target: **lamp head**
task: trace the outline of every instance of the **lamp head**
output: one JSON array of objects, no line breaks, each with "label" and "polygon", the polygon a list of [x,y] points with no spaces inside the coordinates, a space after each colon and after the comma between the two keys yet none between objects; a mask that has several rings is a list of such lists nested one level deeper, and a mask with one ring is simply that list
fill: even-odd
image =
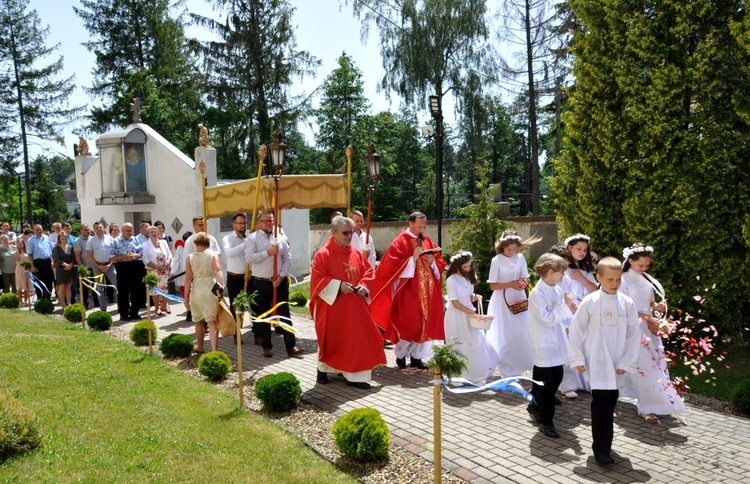
[{"label": "lamp head", "polygon": [[365,155],[365,159],[370,175],[374,181],[378,180],[380,172],[381,155],[376,152],[375,151],[372,141],[369,141],[367,147],[367,151]]},{"label": "lamp head", "polygon": [[274,133],[274,138],[271,144],[271,160],[273,168],[276,173],[280,174],[283,169],[285,161],[285,151],[287,146],[282,140],[283,136],[280,129],[277,127]]}]

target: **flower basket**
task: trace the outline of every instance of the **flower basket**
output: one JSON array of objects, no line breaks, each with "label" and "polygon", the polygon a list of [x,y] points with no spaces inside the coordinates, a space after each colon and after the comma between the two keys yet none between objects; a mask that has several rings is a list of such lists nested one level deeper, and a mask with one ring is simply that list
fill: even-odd
[{"label": "flower basket", "polygon": [[469,316],[470,327],[481,330],[489,330],[492,324],[493,316],[485,315],[483,309],[482,301],[479,299],[478,308],[478,313]]}]

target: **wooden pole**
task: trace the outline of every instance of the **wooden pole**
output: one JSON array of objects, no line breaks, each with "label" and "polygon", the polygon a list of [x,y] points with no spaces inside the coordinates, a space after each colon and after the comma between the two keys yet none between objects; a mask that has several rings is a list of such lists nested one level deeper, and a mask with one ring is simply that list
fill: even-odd
[{"label": "wooden pole", "polygon": [[353,149],[351,145],[348,145],[345,151],[347,159],[347,199],[348,197],[347,205],[347,217],[350,217],[351,207],[351,189],[352,173],[351,175],[352,163]]},{"label": "wooden pole", "polygon": [[149,350],[149,354],[153,356],[152,342],[151,321],[151,317],[150,304],[149,304],[151,292],[148,286],[146,287],[147,317],[148,339]]},{"label": "wooden pole", "polygon": [[267,154],[267,148],[265,144],[262,144],[258,151],[259,156],[258,171],[256,181],[255,197],[251,223],[250,228],[251,232],[256,230],[255,229],[257,215],[257,211],[259,196],[261,189],[261,181],[264,163],[264,160]]},{"label": "wooden pole", "polygon": [[433,369],[433,374],[434,380],[433,384],[434,412],[433,420],[434,446],[434,483],[440,484],[442,480],[441,444],[441,379],[442,381],[441,369],[438,367]]},{"label": "wooden pole", "polygon": [[[274,177],[275,182],[274,203],[274,217],[273,237],[278,247],[280,248],[280,242],[278,236],[278,223],[276,220],[279,210],[279,189],[278,191],[279,175]],[[277,286],[275,285],[275,281],[278,276],[278,251],[273,257],[273,280],[272,282],[273,288],[272,307],[276,306],[277,302]],[[277,314],[275,310],[273,314]]]},{"label": "wooden pole", "polygon": [[242,360],[242,350],[241,352],[242,345],[241,326],[242,326],[241,322],[244,316],[244,312],[236,312],[236,318],[235,316],[236,327],[237,360],[239,388],[239,404],[241,409],[244,409],[243,377]]},{"label": "wooden pole", "polygon": [[367,216],[366,231],[366,235],[365,246],[370,248],[367,250],[372,250],[371,243],[370,234],[372,211],[372,195],[373,187],[371,184],[368,188],[368,203]]},{"label": "wooden pole", "polygon": [[[85,330],[86,326],[86,309],[87,301],[81,301],[82,311],[81,309],[82,315],[82,326]],[[83,278],[82,278],[79,273],[79,297],[83,299]]]}]

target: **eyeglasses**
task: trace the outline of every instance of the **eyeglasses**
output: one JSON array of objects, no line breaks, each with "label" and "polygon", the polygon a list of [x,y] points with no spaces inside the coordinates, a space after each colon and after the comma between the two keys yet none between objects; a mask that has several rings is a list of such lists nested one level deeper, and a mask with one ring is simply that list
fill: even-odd
[{"label": "eyeglasses", "polygon": [[352,230],[349,230],[345,231],[341,231],[339,232],[345,236],[349,236],[353,235],[354,231]]},{"label": "eyeglasses", "polygon": [[271,219],[268,219],[264,220],[258,220],[259,223],[271,223],[274,221]]}]

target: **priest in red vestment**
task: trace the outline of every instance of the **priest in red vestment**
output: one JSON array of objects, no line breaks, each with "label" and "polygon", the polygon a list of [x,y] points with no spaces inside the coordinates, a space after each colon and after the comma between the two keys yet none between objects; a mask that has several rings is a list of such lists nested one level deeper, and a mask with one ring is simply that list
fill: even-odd
[{"label": "priest in red vestment", "polygon": [[316,253],[312,266],[310,288],[310,309],[315,325],[318,341],[318,363],[317,382],[323,384],[328,384],[328,372],[343,374],[347,385],[365,389],[370,388],[371,369],[386,363],[381,334],[375,325],[369,307],[369,286],[373,277],[373,268],[360,251],[351,246],[355,223],[349,218],[338,216],[332,220],[332,235],[327,244]]},{"label": "priest in red vestment", "polygon": [[410,366],[421,369],[427,368],[422,359],[432,356],[432,340],[445,340],[444,327],[442,285],[442,273],[446,264],[440,255],[440,250],[425,233],[427,224],[426,215],[421,212],[414,212],[408,217],[409,228],[398,235],[386,250],[377,269],[371,292],[371,309],[376,324],[383,329],[385,338],[396,343],[394,348],[399,368],[406,369],[406,356],[410,356]]}]

